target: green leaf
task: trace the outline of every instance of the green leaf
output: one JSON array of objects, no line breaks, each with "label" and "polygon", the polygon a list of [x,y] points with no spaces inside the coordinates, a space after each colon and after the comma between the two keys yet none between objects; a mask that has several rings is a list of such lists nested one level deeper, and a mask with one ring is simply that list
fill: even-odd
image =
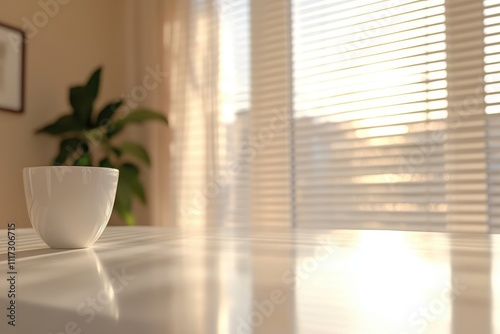
[{"label": "green leaf", "polygon": [[120,172],[115,202],[114,209],[125,223],[128,225],[135,225],[135,218],[132,212],[132,201],[134,193],[132,186],[134,179],[138,179],[139,171],[137,167],[131,164],[126,163],[119,168]]},{"label": "green leaf", "polygon": [[123,209],[125,208],[116,207],[115,210],[123,221],[128,225],[136,225],[136,220],[131,210]]},{"label": "green leaf", "polygon": [[83,134],[86,140],[93,143],[99,144],[103,143],[106,139],[106,135],[103,129],[99,127],[98,128],[94,128],[89,130],[85,130],[84,129]]},{"label": "green leaf", "polygon": [[111,150],[118,158],[121,157],[122,153],[120,149],[115,147],[111,147]]},{"label": "green leaf", "polygon": [[93,102],[87,93],[85,87],[80,86],[70,87],[70,103],[73,109],[73,117],[78,120],[79,124],[85,127],[89,125],[90,118],[92,111],[92,102]]},{"label": "green leaf", "polygon": [[86,91],[89,97],[92,101],[93,102],[95,101],[98,95],[100,82],[100,78],[102,70],[101,66],[94,71],[94,72],[89,79],[86,85]]},{"label": "green leaf", "polygon": [[104,107],[99,114],[96,121],[96,126],[103,126],[111,122],[111,120],[117,109],[121,106],[123,102],[122,100],[118,100],[118,101],[113,102]]},{"label": "green leaf", "polygon": [[108,158],[106,158],[102,159],[99,163],[99,165],[100,167],[115,168],[112,164]]},{"label": "green leaf", "polygon": [[81,149],[84,153],[88,148],[87,143],[79,139],[75,138],[69,138],[71,139],[66,139],[61,142],[60,146],[60,150],[58,156],[54,159],[53,165],[63,165],[68,158],[77,154],[81,154],[77,152]]},{"label": "green leaf", "polygon": [[132,194],[120,181],[118,184],[115,200],[114,207],[114,211],[116,211],[122,220],[128,225],[135,225],[135,218],[132,213]]},{"label": "green leaf", "polygon": [[37,130],[36,133],[47,133],[53,135],[60,135],[72,131],[82,131],[83,127],[78,122],[72,115],[64,115],[59,118],[53,123]]},{"label": "green leaf", "polygon": [[120,172],[119,181],[118,183],[116,196],[115,203],[115,207],[121,211],[124,211],[131,210],[132,204],[132,192],[131,192],[127,182],[123,180],[123,176],[121,174],[121,169]]},{"label": "green leaf", "polygon": [[115,123],[110,125],[110,136],[114,135],[122,131],[125,126],[129,124],[136,123],[142,123],[146,121],[156,120],[161,121],[167,124],[169,124],[165,116],[157,112],[151,110],[145,109],[138,109],[133,111],[132,111],[127,115],[123,118],[119,120]]},{"label": "green leaf", "polygon": [[122,182],[124,187],[125,186],[128,188],[132,194],[136,195],[142,203],[146,203],[146,198],[145,193],[143,187],[139,178],[139,168],[131,163],[125,163],[119,168],[120,172],[120,177],[119,182]]},{"label": "green leaf", "polygon": [[119,213],[120,216],[124,221],[127,225],[136,225],[136,220],[132,212],[130,211],[121,211],[123,212]]},{"label": "green leaf", "polygon": [[92,75],[85,86],[76,86],[70,88],[70,103],[73,109],[74,118],[78,120],[80,124],[86,127],[91,127],[91,117],[93,106],[98,94],[100,80],[101,68],[98,68]]},{"label": "green leaf", "polygon": [[150,165],[150,158],[145,148],[139,144],[131,142],[126,142],[121,145],[120,150],[122,154],[129,154],[134,156],[141,161],[147,163],[145,164]]},{"label": "green leaf", "polygon": [[80,158],[75,161],[74,166],[92,166],[90,154],[88,152],[81,154]]}]

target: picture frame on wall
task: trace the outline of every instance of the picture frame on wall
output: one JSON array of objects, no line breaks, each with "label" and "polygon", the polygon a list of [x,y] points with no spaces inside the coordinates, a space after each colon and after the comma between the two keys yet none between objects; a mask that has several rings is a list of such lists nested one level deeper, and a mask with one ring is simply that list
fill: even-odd
[{"label": "picture frame on wall", "polygon": [[24,99],[25,43],[25,35],[23,31],[0,22],[0,110],[9,111],[19,113],[23,112],[24,108]]}]

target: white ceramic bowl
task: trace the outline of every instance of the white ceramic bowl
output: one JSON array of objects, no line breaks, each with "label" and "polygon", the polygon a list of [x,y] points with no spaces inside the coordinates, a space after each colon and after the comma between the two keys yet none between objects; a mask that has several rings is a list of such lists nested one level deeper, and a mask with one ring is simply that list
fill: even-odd
[{"label": "white ceramic bowl", "polygon": [[47,167],[29,167],[23,169],[24,188],[28,213],[32,226],[43,241],[52,248],[83,248],[92,246],[104,230],[109,220],[113,207],[118,182],[119,170],[110,168],[91,167],[49,166]]}]

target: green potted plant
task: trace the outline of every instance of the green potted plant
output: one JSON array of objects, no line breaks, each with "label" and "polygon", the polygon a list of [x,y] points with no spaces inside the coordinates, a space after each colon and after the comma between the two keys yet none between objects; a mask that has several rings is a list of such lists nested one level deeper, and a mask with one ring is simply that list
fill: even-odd
[{"label": "green potted plant", "polygon": [[146,197],[143,186],[140,180],[140,167],[129,159],[132,157],[146,165],[150,165],[150,158],[145,148],[137,143],[129,141],[118,141],[117,137],[128,125],[152,121],[158,121],[168,124],[166,117],[154,111],[146,109],[127,110],[123,105],[123,100],[112,101],[101,109],[98,113],[94,113],[94,103],[98,95],[102,68],[98,68],[93,73],[85,85],[71,87],[69,93],[69,100],[72,110],[69,114],[62,115],[54,122],[37,130],[36,134],[43,133],[60,138],[59,152],[53,161],[53,165],[66,165],[110,167],[119,169],[120,173],[116,197],[114,205],[114,210],[127,225],[135,225],[136,219],[132,212],[132,203],[135,198],[146,204]]}]

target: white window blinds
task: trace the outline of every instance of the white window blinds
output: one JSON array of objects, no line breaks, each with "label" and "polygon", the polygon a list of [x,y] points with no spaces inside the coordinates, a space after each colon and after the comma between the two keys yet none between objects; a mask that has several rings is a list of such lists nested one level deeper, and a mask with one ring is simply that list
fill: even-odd
[{"label": "white window blinds", "polygon": [[446,214],[445,157],[443,140],[434,140],[433,132],[440,133],[446,130],[447,87],[444,1],[336,1],[314,2],[303,0],[293,0],[295,146],[296,206],[297,225],[302,226],[323,226],[376,228],[388,224],[395,228],[442,229]]},{"label": "white window blinds", "polygon": [[224,1],[192,0],[188,44],[190,62],[183,70],[192,72],[180,110],[185,121],[177,137],[183,150],[176,174],[178,209],[188,221],[245,224],[283,225],[307,227],[378,228],[468,231],[500,231],[500,154],[500,46],[500,0],[494,0],[369,0],[350,1],[338,0],[254,0]]}]

